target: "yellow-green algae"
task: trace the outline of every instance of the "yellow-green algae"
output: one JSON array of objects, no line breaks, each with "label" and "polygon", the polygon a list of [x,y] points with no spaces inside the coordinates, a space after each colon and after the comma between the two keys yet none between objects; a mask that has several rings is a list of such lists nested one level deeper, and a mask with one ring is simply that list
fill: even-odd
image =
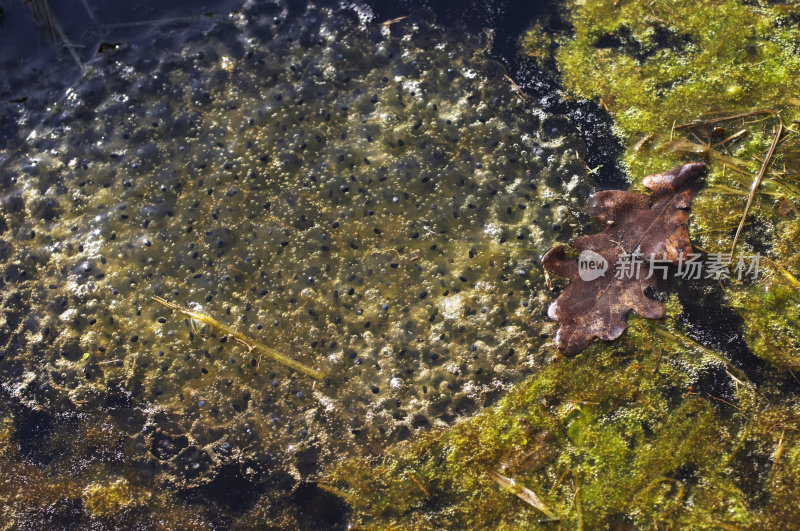
[{"label": "yellow-green algae", "polygon": [[151,493],[133,488],[125,479],[120,478],[112,480],[105,479],[100,482],[92,483],[84,489],[85,506],[92,515],[97,517],[106,515],[115,516],[120,512],[146,503]]},{"label": "yellow-green algae", "polygon": [[[793,82],[800,74],[800,60],[796,48],[800,33],[798,25],[798,3],[744,2],[740,0],[656,2],[636,1],[616,2],[610,0],[595,2],[568,2],[563,13],[574,29],[574,34],[564,37],[555,57],[565,87],[571,94],[600,101],[612,114],[618,132],[628,145],[633,145],[641,135],[670,131],[671,127],[711,113],[771,107],[778,111],[793,112],[790,107],[797,102]],[[626,158],[633,176],[664,167],[664,162],[637,158],[630,149]],[[522,38],[523,45],[537,42]]]},{"label": "yellow-green algae", "polygon": [[[800,443],[796,434],[799,408],[796,400],[768,405],[781,390],[771,385],[757,390],[744,374],[716,353],[693,342],[675,322],[680,308],[673,297],[668,303],[670,317],[662,323],[633,318],[627,333],[613,345],[594,343],[582,355],[553,364],[527,382],[514,388],[497,406],[451,428],[393,448],[380,460],[372,462],[346,461],[326,479],[328,488],[344,497],[355,508],[357,522],[367,527],[411,529],[458,528],[540,528],[594,529],[625,525],[646,528],[740,529],[771,525],[780,528],[800,516],[800,508],[792,499],[798,467],[796,456]],[[499,471],[534,492],[559,519],[557,523],[492,482],[491,471]],[[726,380],[720,397],[693,387],[711,373]],[[783,433],[782,456],[775,457]]]}]

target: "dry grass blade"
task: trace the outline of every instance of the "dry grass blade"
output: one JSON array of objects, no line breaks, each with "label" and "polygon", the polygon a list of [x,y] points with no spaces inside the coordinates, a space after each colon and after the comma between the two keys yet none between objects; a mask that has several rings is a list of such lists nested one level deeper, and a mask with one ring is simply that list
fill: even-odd
[{"label": "dry grass blade", "polygon": [[673,127],[673,130],[679,130],[694,127],[700,124],[712,124],[742,118],[759,115],[774,115],[778,114],[773,109],[759,109],[752,111],[744,112],[731,115],[719,116],[719,117],[696,121],[678,125]]},{"label": "dry grass blade", "polygon": [[769,264],[777,269],[785,279],[789,281],[794,288],[800,289],[800,281],[791,273],[784,267],[780,264],[772,260],[767,259]]},{"label": "dry grass blade", "polygon": [[382,26],[387,27],[395,23],[403,20],[409,17],[405,16],[401,16],[388,20],[387,20],[381,23]]},{"label": "dry grass blade", "polygon": [[730,142],[737,141],[748,134],[750,132],[746,129],[742,129],[737,132],[725,138],[724,139],[713,144],[714,147],[718,146],[722,146]]},{"label": "dry grass blade", "polygon": [[96,19],[90,6],[89,5],[87,0],[81,0],[82,3],[85,9],[90,20],[95,24],[97,24],[97,19]]},{"label": "dry grass blade", "polygon": [[323,371],[309,367],[278,352],[274,349],[256,341],[209,316],[183,307],[159,297],[152,297],[153,300],[167,307],[177,311],[193,319],[201,322],[220,331],[230,338],[245,346],[250,351],[259,351],[265,354],[269,357],[285,366],[311,377],[320,380],[325,378],[327,374]]},{"label": "dry grass blade", "polygon": [[125,22],[105,24],[101,25],[105,29],[114,29],[129,28],[147,26],[153,27],[172,23],[191,22],[206,20],[212,18],[205,15],[196,15],[194,16],[185,16],[157,19]]},{"label": "dry grass blade", "polygon": [[773,142],[763,162],[760,170],[752,185],[742,217],[734,238],[731,250],[731,256],[735,253],[736,246],[741,232],[748,214],[757,189],[773,156],[784,128],[779,116],[777,130],[774,137]]},{"label": "dry grass blade", "polygon": [[502,475],[494,471],[490,471],[489,475],[500,487],[518,497],[543,513],[550,519],[556,519],[558,518],[540,499],[533,491],[523,486],[518,484],[512,479]]},{"label": "dry grass blade", "polygon": [[76,63],[81,71],[83,70],[83,64],[74,49],[76,47],[69,40],[63,28],[53,13],[48,0],[25,0],[31,7],[34,19],[46,25],[52,39],[56,41],[56,34],[60,38],[72,58]]},{"label": "dry grass blade", "polygon": [[780,439],[776,448],[773,455],[773,462],[768,478],[768,482],[772,484],[777,468],[777,466],[784,452],[785,447],[784,442],[785,428],[781,434]]}]

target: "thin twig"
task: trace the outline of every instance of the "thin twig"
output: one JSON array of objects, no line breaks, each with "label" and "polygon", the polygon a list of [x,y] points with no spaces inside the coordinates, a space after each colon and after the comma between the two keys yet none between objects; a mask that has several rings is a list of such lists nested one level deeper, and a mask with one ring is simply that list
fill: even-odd
[{"label": "thin twig", "polygon": [[777,115],[776,111],[769,109],[757,109],[757,110],[710,119],[691,122],[674,126],[674,130],[678,130],[696,126],[702,124],[710,124],[757,115],[766,114]]},{"label": "thin twig", "polygon": [[767,261],[780,272],[795,288],[800,289],[800,281],[793,275],[784,267],[780,264],[771,260]]},{"label": "thin twig", "polygon": [[658,350],[660,351],[659,352],[653,369],[653,373],[659,372],[658,371],[663,354],[663,348]]},{"label": "thin twig", "polygon": [[88,0],[81,0],[84,7],[91,21],[95,24],[97,24],[97,21],[87,1]]},{"label": "thin twig", "polygon": [[753,200],[757,189],[766,171],[768,165],[773,156],[781,135],[783,128],[782,122],[778,116],[778,127],[772,144],[757,176],[753,183],[739,226],[737,229],[733,242],[731,250],[731,255],[733,255],[742,229]]},{"label": "thin twig", "polygon": [[748,129],[743,129],[739,131],[712,145],[713,147],[720,146],[732,141],[737,140],[744,136],[748,133]]},{"label": "thin twig", "polygon": [[741,408],[724,399],[716,397],[706,392],[706,395],[713,399],[726,404],[732,407],[738,411],[741,411]]},{"label": "thin twig", "polygon": [[56,33],[63,43],[68,52],[77,65],[81,72],[83,72],[84,67],[79,57],[74,49],[76,47],[70,41],[58,20],[53,13],[48,0],[42,0],[39,2],[31,2],[34,17],[43,19],[47,25],[53,39],[55,41]]},{"label": "thin twig", "polygon": [[512,87],[512,91],[514,91],[520,98],[524,100],[528,98],[528,96],[522,88],[508,75],[504,73],[504,76],[510,83]]},{"label": "thin twig", "polygon": [[768,482],[770,483],[773,481],[775,473],[776,472],[778,463],[784,452],[784,442],[785,428],[781,434],[778,444],[774,453],[773,462],[768,478]]},{"label": "thin twig", "polygon": [[558,518],[541,500],[533,491],[523,486],[518,484],[512,479],[502,475],[495,471],[490,471],[489,474],[492,480],[505,490],[515,495],[530,505],[534,507],[543,513],[550,519]]},{"label": "thin twig", "polygon": [[192,16],[183,16],[166,18],[149,20],[136,21],[116,23],[104,24],[101,26],[105,29],[115,29],[148,26],[154,26],[173,23],[188,22],[193,22],[208,19],[209,17],[202,15],[196,15]]},{"label": "thin twig", "polygon": [[409,17],[405,16],[401,16],[388,20],[387,20],[381,23],[382,26],[387,27],[395,23],[403,20]]},{"label": "thin twig", "polygon": [[417,487],[422,491],[426,498],[430,498],[431,494],[430,493],[424,486],[416,477],[413,473],[409,472],[408,474],[409,480],[410,478],[412,482],[414,482]]},{"label": "thin twig", "polygon": [[258,342],[250,338],[228,326],[205,314],[193,311],[166,300],[160,297],[154,296],[153,300],[167,307],[177,311],[193,319],[219,330],[227,336],[241,344],[250,351],[257,350],[261,351],[274,360],[286,366],[313,378],[320,380],[325,378],[327,375],[325,371],[312,368],[282,354],[272,348]]}]

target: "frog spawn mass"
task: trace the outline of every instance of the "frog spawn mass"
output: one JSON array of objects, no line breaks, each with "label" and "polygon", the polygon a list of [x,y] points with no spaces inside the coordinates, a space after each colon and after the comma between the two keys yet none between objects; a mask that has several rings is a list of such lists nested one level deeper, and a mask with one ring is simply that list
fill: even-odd
[{"label": "frog spawn mass", "polygon": [[[245,10],[202,31],[169,27],[92,65],[87,75],[3,167],[2,254],[3,280],[0,371],[5,389],[33,400],[58,399],[78,409],[133,404],[125,414],[130,447],[164,479],[183,488],[205,484],[229,463],[250,481],[262,481],[278,470],[308,479],[339,455],[377,454],[388,445],[477,411],[542,363],[553,350],[545,309],[550,300],[537,258],[555,239],[568,240],[586,182],[580,140],[563,117],[546,115],[515,91],[501,67],[486,57],[487,39],[444,31],[419,15],[386,25],[362,22],[348,9],[307,7],[301,12],[264,6]],[[305,364],[328,372],[323,382],[299,374],[152,300],[156,296],[211,317]]]}]

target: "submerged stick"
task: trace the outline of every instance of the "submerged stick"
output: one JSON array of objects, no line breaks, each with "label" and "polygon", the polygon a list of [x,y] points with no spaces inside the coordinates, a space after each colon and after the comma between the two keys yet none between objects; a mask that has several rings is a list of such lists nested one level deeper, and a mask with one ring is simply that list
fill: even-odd
[{"label": "submerged stick", "polygon": [[52,12],[48,0],[40,0],[31,2],[34,18],[44,18],[43,22],[47,25],[53,39],[55,41],[56,33],[63,42],[73,60],[75,61],[79,69],[83,72],[84,66],[74,49],[74,45],[69,40],[63,28]]},{"label": "submerged stick", "polygon": [[751,111],[739,113],[731,115],[721,116],[720,117],[696,121],[678,125],[673,127],[674,130],[678,130],[692,127],[703,124],[712,124],[730,120],[765,114],[776,115],[777,113],[773,109],[764,108]]},{"label": "submerged stick", "polygon": [[763,162],[760,170],[752,185],[748,199],[738,228],[737,229],[733,242],[731,250],[731,255],[733,255],[740,235],[757,189],[766,171],[768,165],[774,153],[780,139],[783,128],[782,121],[778,117],[778,127],[772,144]]},{"label": "submerged stick", "polygon": [[220,331],[230,338],[245,346],[250,351],[259,350],[269,357],[285,366],[311,377],[319,380],[323,379],[327,376],[326,372],[321,370],[312,368],[282,354],[274,349],[252,339],[228,326],[205,314],[188,309],[166,300],[160,297],[155,296],[151,299],[161,304]]},{"label": "submerged stick", "polygon": [[147,26],[151,26],[153,27],[157,25],[181,22],[191,22],[203,20],[210,17],[202,15],[196,15],[194,16],[182,16],[158,19],[137,21],[103,24],[102,27],[106,29],[115,29]]},{"label": "submerged stick", "polygon": [[493,481],[505,490],[515,495],[524,501],[537,509],[546,515],[549,519],[559,519],[541,500],[533,491],[523,486],[518,484],[512,479],[502,475],[495,471],[490,471],[489,474]]},{"label": "submerged stick", "polygon": [[779,442],[773,455],[773,462],[768,478],[768,483],[772,483],[774,478],[778,463],[783,455],[785,447],[784,444],[785,427],[781,434]]},{"label": "submerged stick", "polygon": [[784,267],[782,265],[771,260],[768,260],[770,264],[774,266],[796,289],[800,289],[800,281],[793,275]]}]

